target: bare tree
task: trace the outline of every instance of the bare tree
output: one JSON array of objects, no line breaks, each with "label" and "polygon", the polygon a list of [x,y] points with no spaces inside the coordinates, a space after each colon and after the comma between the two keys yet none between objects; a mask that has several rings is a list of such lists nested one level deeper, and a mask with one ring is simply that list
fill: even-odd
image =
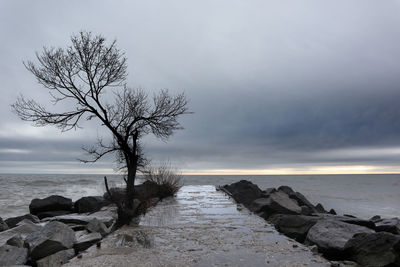
[{"label": "bare tree", "polygon": [[[126,86],[127,70],[126,59],[123,52],[116,48],[116,40],[109,44],[105,43],[105,38],[99,35],[95,36],[88,32],[82,32],[71,37],[72,44],[65,48],[44,48],[43,53],[36,53],[38,63],[28,62],[24,63],[26,67],[36,78],[40,84],[47,88],[54,104],[62,102],[68,102],[70,109],[60,112],[54,112],[49,110],[44,106],[33,100],[24,98],[22,94],[12,106],[17,115],[24,121],[31,121],[36,126],[55,125],[63,131],[80,128],[83,119],[89,120],[96,119],[112,133],[112,141],[107,143],[100,139],[93,147],[84,149],[91,157],[83,162],[95,162],[107,154],[115,152],[123,168],[127,170],[126,183],[126,199],[118,204],[119,216],[119,223],[124,224],[129,222],[135,214],[133,204],[136,173],[144,166],[145,162],[142,149],[139,141],[144,135],[153,134],[160,139],[166,139],[181,127],[177,120],[180,115],[191,113],[187,111],[187,101],[184,93],[172,97],[167,90],[163,90],[149,100],[148,96],[142,89],[131,89]],[[114,96],[113,103],[106,102],[105,91],[110,90]]]}]

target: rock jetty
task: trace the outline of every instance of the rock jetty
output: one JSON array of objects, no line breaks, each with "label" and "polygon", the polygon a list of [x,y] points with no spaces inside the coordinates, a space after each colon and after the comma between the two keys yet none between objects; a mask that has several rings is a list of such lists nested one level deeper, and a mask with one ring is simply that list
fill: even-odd
[{"label": "rock jetty", "polygon": [[[102,196],[85,196],[73,203],[71,199],[57,195],[49,196],[41,199],[37,198],[32,200],[29,206],[30,214],[4,219],[0,218],[0,266],[27,265],[42,267],[49,267],[60,266],[78,255],[83,251],[94,245],[100,245],[102,239],[111,233],[116,229],[117,207],[111,202],[107,193]],[[146,206],[155,205],[159,200],[158,196],[162,190],[156,183],[146,182],[135,187],[138,197],[134,203],[146,202]],[[111,192],[118,192],[120,197],[123,197],[125,192],[123,188],[111,188]]]},{"label": "rock jetty", "polygon": [[218,187],[218,189],[223,191],[233,198],[236,202],[241,204],[273,225],[277,230],[285,235],[313,248],[316,253],[322,254],[325,258],[335,261],[352,261],[362,266],[400,266],[400,218],[383,218],[375,216],[368,220],[361,219],[351,215],[337,215],[333,209],[327,211],[320,203],[313,205],[303,194],[296,192],[288,186],[282,186],[278,188],[268,188],[262,191],[256,184],[243,180],[232,184]]}]

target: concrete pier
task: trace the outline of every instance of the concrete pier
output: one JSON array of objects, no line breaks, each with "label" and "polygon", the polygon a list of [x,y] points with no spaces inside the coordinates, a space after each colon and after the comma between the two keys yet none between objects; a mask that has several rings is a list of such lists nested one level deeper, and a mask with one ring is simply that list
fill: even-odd
[{"label": "concrete pier", "polygon": [[143,217],[138,227],[123,227],[103,240],[100,248],[95,246],[86,251],[81,258],[75,258],[64,266],[115,266],[119,267],[128,266],[330,266],[329,262],[319,256],[312,253],[308,248],[277,233],[275,229],[264,220],[238,205],[222,192],[216,191],[215,186],[184,186],[178,193],[176,198],[164,200]]}]

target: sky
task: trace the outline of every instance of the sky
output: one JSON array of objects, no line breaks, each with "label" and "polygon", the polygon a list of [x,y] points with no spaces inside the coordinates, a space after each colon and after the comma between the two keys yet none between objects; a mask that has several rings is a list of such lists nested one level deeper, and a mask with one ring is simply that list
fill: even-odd
[{"label": "sky", "polygon": [[2,0],[0,4],[0,91],[0,173],[112,173],[115,169],[114,158],[107,158],[95,164],[83,164],[76,160],[85,156],[81,146],[91,145],[97,136],[112,136],[97,123],[84,124],[82,129],[62,133],[56,128],[48,127],[38,128],[20,120],[11,110],[10,106],[20,94],[46,104],[51,100],[48,93],[24,67],[23,61],[35,60],[35,52],[40,52],[45,47],[66,47],[70,42],[70,36],[82,30],[103,35],[110,42],[114,40],[127,57],[129,87],[144,88],[150,95],[166,87],[172,94],[185,92],[192,114],[181,117],[180,121],[185,130],[177,131],[166,143],[151,136],[144,138],[145,153],[155,165],[166,160],[185,174],[331,174],[354,173],[400,173],[400,1],[341,0],[329,1],[212,0],[196,1],[181,0],[113,1],[46,1]]}]

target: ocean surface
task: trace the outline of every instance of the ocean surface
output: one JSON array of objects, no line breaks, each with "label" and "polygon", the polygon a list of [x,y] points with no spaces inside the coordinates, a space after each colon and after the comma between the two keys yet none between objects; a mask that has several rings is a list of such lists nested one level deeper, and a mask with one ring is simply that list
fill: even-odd
[{"label": "ocean surface", "polygon": [[[375,215],[380,215],[384,217],[400,217],[400,175],[189,175],[184,177],[184,185],[223,185],[245,179],[249,180],[256,184],[262,189],[287,185],[304,194],[313,204],[322,203],[326,209],[334,208],[338,214],[351,214],[367,219]],[[33,198],[42,198],[56,194],[71,198],[73,202],[83,196],[96,195],[102,195],[105,191],[103,180],[104,175],[83,175],[37,174],[0,174],[0,215],[3,219],[14,216],[22,215],[29,212],[28,205]],[[123,185],[122,175],[107,175],[111,187]]]}]

